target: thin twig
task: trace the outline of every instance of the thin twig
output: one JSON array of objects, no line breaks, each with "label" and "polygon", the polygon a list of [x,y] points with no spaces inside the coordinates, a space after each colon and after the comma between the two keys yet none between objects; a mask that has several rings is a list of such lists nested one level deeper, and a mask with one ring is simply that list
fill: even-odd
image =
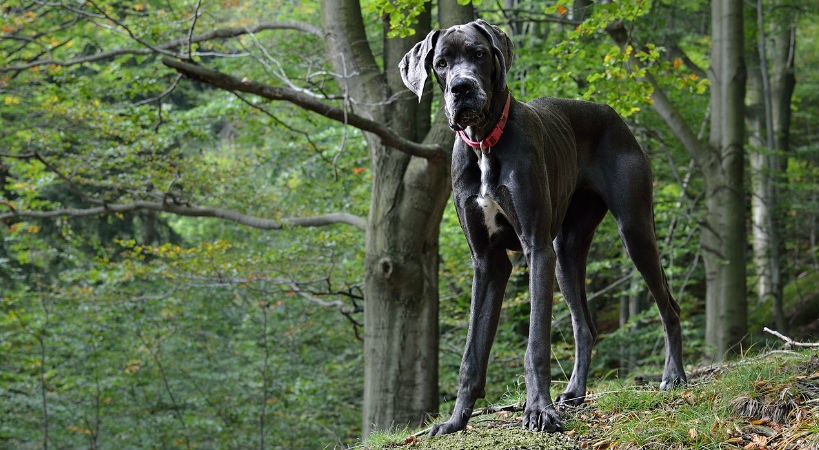
[{"label": "thin twig", "polygon": [[115,18],[106,12],[105,9],[98,5],[93,0],[86,0],[88,4],[89,4],[102,14],[105,18],[119,27],[126,32],[131,39],[155,53],[162,54],[168,56],[178,56],[173,52],[167,51],[150,43],[145,40],[138,37],[127,24]]},{"label": "thin twig", "polygon": [[156,96],[138,101],[132,104],[132,106],[136,107],[155,102],[159,102],[166,97],[171,94],[176,87],[183,76],[182,74],[177,74],[177,75],[169,87],[163,91],[163,92]]},{"label": "thin twig", "polygon": [[798,342],[774,330],[769,329],[768,327],[764,327],[763,331],[773,335],[782,340],[785,341],[786,346],[798,347],[809,348],[819,348],[819,343],[806,343]]},{"label": "thin twig", "polygon": [[263,107],[254,103],[247,99],[239,93],[234,91],[231,91],[233,95],[237,97],[241,101],[250,107],[258,111],[267,116],[280,126],[293,133],[301,135],[305,140],[310,148],[327,163],[330,163],[324,155],[321,149],[313,140],[310,133],[293,127]]},{"label": "thin twig", "polygon": [[188,59],[193,61],[193,52],[192,50],[193,46],[193,34],[198,20],[200,16],[200,11],[202,4],[201,0],[197,2],[191,25],[189,29],[187,39]]},{"label": "thin twig", "polygon": [[159,355],[161,348],[161,342],[156,342],[157,349],[152,348],[144,334],[140,333],[139,337],[144,346],[152,357],[156,365],[165,391],[170,399],[174,416],[180,424],[183,430],[183,438],[186,448],[190,450],[191,446],[187,424],[181,412],[183,408],[177,400],[173,390],[171,389],[170,382]]}]

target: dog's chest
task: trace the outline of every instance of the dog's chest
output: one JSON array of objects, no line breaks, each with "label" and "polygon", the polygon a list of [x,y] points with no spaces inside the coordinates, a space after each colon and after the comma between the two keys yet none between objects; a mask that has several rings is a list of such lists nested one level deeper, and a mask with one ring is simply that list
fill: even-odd
[{"label": "dog's chest", "polygon": [[493,172],[499,169],[492,164],[491,158],[482,152],[479,155],[478,163],[481,174],[480,195],[475,199],[478,206],[483,215],[483,223],[489,235],[492,236],[500,230],[501,224],[500,219],[506,217],[506,214],[497,202],[490,197],[493,180],[497,178],[497,174]]}]

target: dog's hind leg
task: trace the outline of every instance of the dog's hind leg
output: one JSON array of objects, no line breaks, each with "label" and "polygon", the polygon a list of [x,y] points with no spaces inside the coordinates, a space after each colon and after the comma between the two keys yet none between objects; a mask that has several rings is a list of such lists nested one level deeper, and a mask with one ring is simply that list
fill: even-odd
[{"label": "dog's hind leg", "polygon": [[555,239],[554,244],[557,256],[557,279],[562,294],[570,309],[575,345],[575,359],[569,383],[563,393],[557,397],[556,403],[566,405],[579,405],[584,401],[588,373],[593,346],[596,339],[595,327],[591,319],[587,304],[585,288],[586,268],[586,260],[595,230],[607,211],[605,204],[597,195],[591,192],[578,191],[574,195],[563,222],[561,230]]},{"label": "dog's hind leg", "polygon": [[618,194],[609,200],[609,206],[618,224],[620,235],[628,254],[641,274],[654,298],[658,307],[665,334],[665,349],[666,355],[661,385],[661,389],[669,389],[685,384],[686,380],[682,360],[682,343],[679,305],[671,294],[659,257],[654,224],[651,192],[652,188],[648,162],[643,158],[622,160],[622,164],[617,164],[613,172],[618,174]]}]

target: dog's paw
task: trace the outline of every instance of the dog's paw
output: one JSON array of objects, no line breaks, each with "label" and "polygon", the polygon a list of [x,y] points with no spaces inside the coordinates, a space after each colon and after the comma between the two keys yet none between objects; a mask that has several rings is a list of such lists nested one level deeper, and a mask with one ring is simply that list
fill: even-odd
[{"label": "dog's paw", "polygon": [[677,374],[670,376],[663,376],[660,386],[660,390],[670,390],[678,388],[683,386],[687,384],[687,380],[684,374]]},{"label": "dog's paw", "polygon": [[540,406],[533,404],[531,408],[528,404],[525,409],[522,424],[523,428],[533,431],[545,431],[551,433],[564,430],[564,428],[559,416],[552,403]]},{"label": "dog's paw", "polygon": [[466,426],[466,422],[460,423],[450,418],[449,420],[443,423],[434,425],[432,427],[429,436],[433,437],[452,433],[463,430]]}]

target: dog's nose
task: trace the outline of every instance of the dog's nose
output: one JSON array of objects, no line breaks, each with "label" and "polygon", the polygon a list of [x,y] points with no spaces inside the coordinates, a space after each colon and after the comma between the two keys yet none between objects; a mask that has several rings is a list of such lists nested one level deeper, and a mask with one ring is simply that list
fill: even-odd
[{"label": "dog's nose", "polygon": [[474,83],[469,79],[464,77],[460,77],[452,80],[450,86],[450,90],[454,96],[458,96],[467,95],[474,90]]}]

